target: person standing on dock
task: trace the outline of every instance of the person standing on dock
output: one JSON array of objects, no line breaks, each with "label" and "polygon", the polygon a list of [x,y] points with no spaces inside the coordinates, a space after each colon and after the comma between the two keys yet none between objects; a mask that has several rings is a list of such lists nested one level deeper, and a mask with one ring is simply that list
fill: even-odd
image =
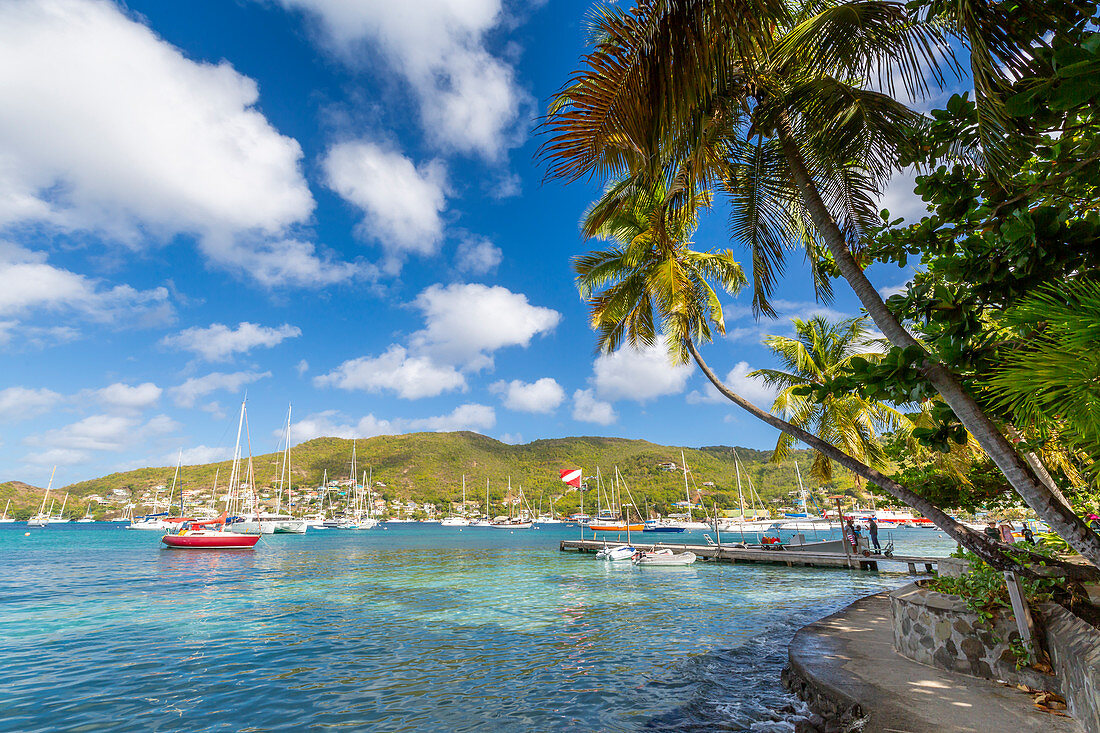
[{"label": "person standing on dock", "polygon": [[874,516],[869,517],[868,532],[871,544],[875,550],[881,550],[881,546],[878,537],[878,526]]}]

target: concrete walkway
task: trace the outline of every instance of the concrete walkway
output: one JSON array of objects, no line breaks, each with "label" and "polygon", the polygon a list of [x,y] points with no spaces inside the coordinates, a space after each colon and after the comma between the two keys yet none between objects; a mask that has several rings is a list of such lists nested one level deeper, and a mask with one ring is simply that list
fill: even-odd
[{"label": "concrete walkway", "polygon": [[864,598],[838,613],[799,630],[789,646],[790,675],[816,696],[844,711],[858,704],[866,721],[861,731],[896,733],[976,733],[1030,731],[1050,733],[1081,733],[1082,729],[1071,719],[1038,711],[1028,694],[987,680],[951,673],[911,661],[894,651],[890,607],[886,593]]}]

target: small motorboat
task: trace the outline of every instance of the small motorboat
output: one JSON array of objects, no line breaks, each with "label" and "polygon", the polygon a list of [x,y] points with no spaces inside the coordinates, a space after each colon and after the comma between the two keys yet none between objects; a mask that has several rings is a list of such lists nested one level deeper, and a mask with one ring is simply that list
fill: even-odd
[{"label": "small motorboat", "polygon": [[672,566],[689,565],[695,562],[697,556],[692,552],[675,553],[670,549],[665,548],[649,552],[638,552],[633,555],[633,564],[640,566]]},{"label": "small motorboat", "polygon": [[180,524],[179,529],[166,532],[161,541],[170,549],[253,549],[260,538],[260,534],[246,534],[225,530],[227,514],[223,513],[219,518],[205,521],[187,521]]},{"label": "small motorboat", "polygon": [[629,545],[622,545],[611,547],[604,547],[597,551],[595,559],[614,562],[630,560],[637,552],[635,548]]}]

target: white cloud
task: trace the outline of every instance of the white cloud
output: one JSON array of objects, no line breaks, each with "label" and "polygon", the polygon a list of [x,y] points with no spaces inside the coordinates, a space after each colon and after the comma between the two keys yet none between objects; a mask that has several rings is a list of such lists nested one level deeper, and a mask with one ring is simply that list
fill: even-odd
[{"label": "white cloud", "polygon": [[298,362],[295,368],[299,376],[303,376],[307,372],[309,371],[309,364],[307,360],[303,359]]},{"label": "white cloud", "polygon": [[466,378],[452,366],[435,364],[429,357],[409,355],[405,348],[395,344],[390,346],[384,353],[376,357],[362,357],[344,362],[332,372],[314,378],[314,384],[319,387],[332,386],[347,390],[361,390],[375,392],[390,390],[405,399],[416,399],[435,396],[450,390],[466,390]]},{"label": "white cloud", "polygon": [[424,313],[426,328],[413,334],[410,340],[414,352],[429,354],[439,362],[460,365],[467,369],[478,370],[493,365],[492,353],[500,348],[517,345],[526,347],[534,336],[554,330],[561,318],[561,313],[548,308],[531,305],[525,295],[511,292],[504,287],[456,283],[448,286],[432,285],[421,293],[413,304]]},{"label": "white cloud", "polygon": [[884,300],[889,298],[894,295],[902,294],[908,289],[908,282],[904,282],[888,286],[882,286],[877,289],[878,293]]},{"label": "white cloud", "polygon": [[877,210],[888,209],[891,220],[901,217],[910,222],[917,222],[928,213],[927,206],[920,196],[914,192],[916,172],[913,168],[908,168],[895,174],[888,183],[877,204]]},{"label": "white cloud", "polygon": [[727,327],[726,338],[732,341],[743,341],[759,343],[768,335],[794,335],[791,319],[795,318],[805,321],[819,315],[833,321],[849,318],[850,315],[813,301],[793,301],[778,299],[771,302],[778,316],[774,319],[768,318],[754,319],[750,307],[734,306],[725,309]]},{"label": "white cloud", "polygon": [[642,402],[664,395],[676,394],[683,391],[692,370],[690,365],[671,365],[664,343],[659,341],[651,345],[637,348],[626,345],[613,353],[599,356],[593,364],[593,383],[599,396],[610,401],[626,399]]},{"label": "white cloud", "polygon": [[489,52],[484,42],[487,34],[500,26],[504,16],[501,0],[419,0],[415,2],[365,2],[361,0],[280,0],[284,7],[306,10],[319,21],[329,45],[350,65],[364,65],[380,55],[407,83],[419,105],[422,129],[438,147],[478,155],[497,161],[507,149],[521,143],[526,130],[525,110],[531,104],[529,95],[518,86],[511,66]]},{"label": "white cloud", "polygon": [[[776,389],[766,386],[763,381],[755,378],[749,377],[748,373],[753,370],[746,361],[739,361],[728,374],[723,381],[731,390],[740,395],[762,409],[769,411],[777,393]],[[702,391],[692,391],[687,396],[687,402],[691,404],[710,403],[733,405],[730,401],[725,397],[708,381]]]},{"label": "white cloud", "polygon": [[23,315],[34,311],[67,312],[95,322],[143,326],[157,325],[170,321],[174,316],[174,311],[168,300],[168,291],[164,286],[141,292],[127,285],[105,286],[98,281],[76,273],[47,264],[45,255],[8,242],[0,242],[0,315]]},{"label": "white cloud", "polygon": [[74,465],[85,463],[92,458],[91,454],[86,451],[64,448],[54,448],[43,451],[24,455],[22,461],[33,466]]},{"label": "white cloud", "polygon": [[596,399],[594,392],[590,389],[576,390],[573,395],[574,403],[572,414],[574,420],[594,423],[602,425],[609,425],[617,421],[618,417],[610,403]]},{"label": "white cloud", "polygon": [[15,386],[0,390],[0,418],[7,421],[12,421],[29,418],[45,412],[59,403],[64,399],[62,395],[49,389],[37,389]]},{"label": "white cloud", "polygon": [[411,431],[432,431],[483,430],[491,428],[495,423],[495,413],[491,407],[477,404],[465,404],[459,406],[447,415],[424,418],[406,419],[399,418],[392,420],[381,419],[369,414],[353,424],[337,411],[331,410],[310,415],[292,424],[291,429],[291,442],[297,443],[320,437],[333,437],[348,438],[398,434]]},{"label": "white cloud", "polygon": [[[182,465],[187,466],[199,465],[228,460],[232,458],[232,450],[227,447],[212,447],[204,445],[193,446],[182,451]],[[175,465],[181,454],[177,451],[162,456],[158,462],[163,465]]]},{"label": "white cloud", "polygon": [[490,385],[490,392],[501,395],[503,403],[508,409],[515,411],[546,414],[551,413],[558,408],[565,398],[564,391],[554,378],[544,377],[532,383],[525,383],[519,380],[508,382],[502,380]]},{"label": "white cloud", "polygon": [[503,443],[511,445],[518,445],[523,443],[523,436],[519,433],[504,433],[497,438]]},{"label": "white cloud", "polygon": [[476,274],[485,274],[496,270],[502,259],[502,251],[488,240],[475,237],[468,237],[458,244],[455,255],[455,267],[461,272]]},{"label": "white cloud", "polygon": [[151,381],[134,386],[121,383],[116,383],[95,391],[95,397],[102,403],[109,406],[130,410],[139,410],[151,407],[159,400],[163,390]]},{"label": "white cloud", "polygon": [[169,391],[177,405],[184,407],[193,407],[198,399],[219,390],[234,392],[238,391],[243,386],[271,376],[271,372],[264,372],[242,371],[234,373],[226,373],[214,372],[202,377],[190,378],[182,384],[172,388]]},{"label": "white cloud", "polygon": [[286,339],[298,337],[302,332],[299,328],[286,324],[276,328],[266,327],[248,322],[241,322],[235,329],[217,322],[206,328],[192,327],[184,330],[178,334],[166,336],[162,339],[161,344],[194,352],[207,361],[220,361],[230,359],[234,354],[247,352],[256,347],[270,348],[277,345]]},{"label": "white cloud", "polygon": [[441,216],[446,204],[446,172],[441,162],[434,162],[417,168],[410,160],[398,152],[388,151],[374,143],[359,141],[341,143],[332,147],[323,162],[327,185],[363,212],[364,217],[358,229],[362,236],[377,241],[388,254],[388,270],[398,270],[405,254],[433,255],[437,252],[443,237],[443,224]]},{"label": "white cloud", "polygon": [[111,3],[92,0],[15,0],[0,5],[0,224],[41,223],[62,231],[92,231],[136,248],[181,234],[198,236],[201,249],[212,263],[254,278],[265,285],[304,285],[317,278],[327,282],[355,275],[354,269],[318,258],[311,245],[286,238],[287,230],[309,220],[315,203],[300,168],[301,148],[294,139],[279,134],[257,108],[259,86],[224,61],[214,64],[193,61]]},{"label": "white cloud", "polygon": [[179,428],[179,424],[164,415],[157,416],[142,425],[136,417],[106,414],[99,414],[90,416],[69,425],[34,436],[28,437],[25,442],[30,445],[37,445],[52,448],[86,452],[97,451],[118,451],[128,447],[149,436],[169,433]]},{"label": "white cloud", "polygon": [[495,412],[492,407],[484,405],[471,403],[458,406],[450,413],[446,415],[402,421],[407,431],[418,431],[446,432],[464,430],[485,430],[494,426],[496,421]]}]

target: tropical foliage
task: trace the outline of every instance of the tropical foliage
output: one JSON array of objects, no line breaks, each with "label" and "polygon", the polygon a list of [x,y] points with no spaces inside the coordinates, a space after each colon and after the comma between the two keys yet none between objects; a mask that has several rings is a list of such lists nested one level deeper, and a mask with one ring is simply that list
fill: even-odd
[{"label": "tropical foliage", "polygon": [[[764,342],[777,357],[783,369],[759,369],[748,375],[760,378],[766,385],[780,389],[771,408],[774,413],[785,416],[790,423],[810,430],[822,439],[862,462],[879,469],[887,468],[887,459],[880,436],[884,432],[903,432],[910,422],[901,412],[881,401],[869,399],[857,392],[829,395],[819,401],[811,398],[807,387],[823,384],[846,370],[854,357],[872,361],[882,353],[874,344],[865,318],[856,318],[834,323],[821,316],[816,316],[807,321],[793,319],[796,337],[768,336]],[[818,452],[812,465],[812,476],[822,480],[832,479],[832,460]],[[781,432],[772,459],[778,461],[785,460],[794,448],[795,439],[789,434]]]},{"label": "tropical foliage", "polygon": [[[594,16],[594,47],[557,99],[547,124],[551,137],[543,148],[555,176],[573,179],[588,175],[674,181],[684,191],[721,189],[732,205],[732,233],[750,248],[755,309],[769,314],[768,300],[790,247],[805,246],[823,294],[825,276],[839,274],[851,284],[875,324],[900,351],[884,360],[924,383],[901,402],[936,401],[941,416],[963,423],[947,435],[962,440],[973,435],[1020,495],[1093,563],[1100,564],[1100,538],[1062,503],[1033,454],[1022,455],[958,373],[950,353],[929,349],[910,334],[864,274],[866,236],[876,232],[874,202],[887,177],[917,156],[933,160],[965,151],[996,184],[1033,139],[1044,115],[1029,119],[1014,108],[1014,94],[1048,95],[1068,105],[1080,102],[1051,78],[1092,62],[1068,51],[1063,36],[1079,36],[1089,23],[1082,7],[1022,1],[994,6],[981,2],[903,4],[879,1],[776,4],[766,2],[639,0],[631,10],[602,6]],[[898,88],[915,97],[962,69],[955,63],[948,36],[953,33],[968,46],[978,97],[970,127],[941,145],[926,145],[921,137],[937,126],[893,98]],[[927,439],[943,441],[934,427]]]}]

